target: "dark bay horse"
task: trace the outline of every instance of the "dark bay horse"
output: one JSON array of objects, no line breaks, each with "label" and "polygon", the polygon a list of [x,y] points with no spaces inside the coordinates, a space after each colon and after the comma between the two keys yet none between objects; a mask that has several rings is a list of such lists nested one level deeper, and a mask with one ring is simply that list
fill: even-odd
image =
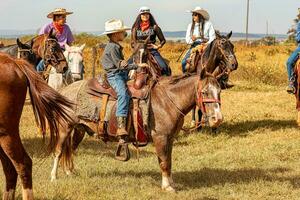
[{"label": "dark bay horse", "polygon": [[[199,75],[201,69],[205,68],[207,72],[211,74],[218,80],[220,85],[221,85],[219,78],[225,73],[228,74],[233,71],[238,69],[238,62],[234,52],[234,46],[231,42],[230,39],[232,35],[232,32],[225,36],[223,36],[216,32],[216,39],[207,46],[204,51],[203,55],[196,55],[195,62],[191,72],[196,71]],[[192,118],[193,122],[196,119],[195,114],[196,109],[193,109]],[[202,115],[202,111],[199,109],[198,116],[199,121],[201,121]],[[198,130],[202,129],[201,128],[200,124],[198,124]]]},{"label": "dark bay horse", "polygon": [[35,65],[42,59],[45,61],[45,67],[50,65],[56,68],[57,73],[65,73],[68,69],[68,65],[62,50],[59,45],[52,28],[49,33],[41,35],[35,37],[31,40],[23,44],[17,39],[17,44],[2,48],[0,48],[0,52],[7,53],[13,57],[17,58],[19,53],[19,57],[25,59]]},{"label": "dark bay horse", "polygon": [[32,161],[26,152],[22,144],[19,133],[19,125],[28,87],[35,117],[37,123],[41,129],[44,135],[46,132],[46,122],[50,130],[50,142],[49,147],[52,152],[56,145],[59,133],[59,123],[70,124],[72,123],[72,119],[67,113],[65,109],[70,109],[73,105],[69,100],[58,93],[48,86],[29,63],[23,60],[11,58],[8,54],[0,53],[0,140],[0,157],[6,179],[6,187],[3,195],[3,199],[8,200],[14,199],[17,180],[18,175],[20,178],[22,183],[23,195],[24,200],[33,200],[32,183]]}]

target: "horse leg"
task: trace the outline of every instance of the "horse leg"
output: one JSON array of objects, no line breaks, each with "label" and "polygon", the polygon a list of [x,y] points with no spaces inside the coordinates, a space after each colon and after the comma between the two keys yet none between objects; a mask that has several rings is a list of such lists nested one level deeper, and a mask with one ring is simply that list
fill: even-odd
[{"label": "horse leg", "polygon": [[72,147],[73,151],[77,151],[76,150],[81,142],[82,142],[83,139],[86,131],[85,130],[83,127],[76,127],[74,130],[73,136],[72,139]]},{"label": "horse leg", "polygon": [[60,131],[59,138],[56,145],[55,154],[54,162],[53,167],[51,173],[51,180],[52,182],[56,180],[57,180],[57,176],[58,172],[59,162],[62,156],[62,152],[63,146],[69,137],[71,137],[71,131],[73,130],[69,128],[71,127],[66,128],[61,126],[60,129],[61,129]]},{"label": "horse leg", "polygon": [[192,120],[190,125],[191,127],[195,127],[196,125],[196,117],[195,110],[196,112],[196,108],[195,106],[192,110]]},{"label": "horse leg", "polygon": [[298,118],[297,123],[300,128],[300,110],[298,110]]},{"label": "horse leg", "polygon": [[33,200],[32,181],[32,161],[31,159],[26,152],[21,141],[20,137],[18,132],[14,134],[2,136],[0,143],[1,147],[2,147],[3,151],[10,160],[15,168],[17,173],[21,179],[22,185],[22,192],[23,200]]},{"label": "horse leg", "polygon": [[3,168],[4,173],[6,178],[6,187],[3,194],[3,200],[14,200],[15,198],[15,192],[17,180],[17,176],[18,176],[16,171],[15,168],[12,163],[4,152],[2,148],[0,146],[0,158]]},{"label": "horse leg", "polygon": [[174,184],[171,173],[171,157],[172,153],[173,139],[168,138],[167,134],[162,136],[155,136],[153,137],[153,141],[155,146],[158,159],[161,170],[162,176],[162,189],[171,192],[175,192],[173,185]]}]

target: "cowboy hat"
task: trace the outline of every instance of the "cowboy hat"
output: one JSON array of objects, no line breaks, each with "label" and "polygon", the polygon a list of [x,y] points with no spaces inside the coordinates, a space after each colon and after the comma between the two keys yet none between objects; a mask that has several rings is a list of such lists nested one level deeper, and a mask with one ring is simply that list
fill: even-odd
[{"label": "cowboy hat", "polygon": [[54,11],[50,12],[47,16],[47,18],[52,18],[56,15],[69,15],[74,13],[72,12],[67,12],[66,9],[62,8],[56,8]]},{"label": "cowboy hat", "polygon": [[207,11],[204,9],[200,7],[197,7],[193,10],[191,10],[187,12],[195,13],[199,14],[203,16],[205,20],[209,20],[210,17]]},{"label": "cowboy hat", "polygon": [[146,13],[150,13],[150,8],[145,6],[144,6],[140,8],[139,11],[140,14]]},{"label": "cowboy hat", "polygon": [[125,26],[124,25],[123,21],[121,20],[115,19],[114,19],[107,21],[105,24],[105,32],[102,33],[102,35],[105,35],[113,33],[121,32],[125,31],[130,30],[130,28]]}]

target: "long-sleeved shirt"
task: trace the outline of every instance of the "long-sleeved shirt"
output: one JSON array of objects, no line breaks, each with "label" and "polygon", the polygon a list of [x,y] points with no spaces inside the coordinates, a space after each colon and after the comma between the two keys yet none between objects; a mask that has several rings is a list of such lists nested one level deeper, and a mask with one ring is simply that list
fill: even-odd
[{"label": "long-sleeved shirt", "polygon": [[[113,42],[109,42],[106,46],[102,55],[102,57],[101,62],[103,67],[107,73],[108,74],[113,74],[123,70],[121,66],[121,61],[125,60],[124,59],[124,56],[122,51],[123,49],[123,47],[119,44]],[[138,66],[133,63],[132,64],[128,64],[128,65],[126,68],[126,70],[136,69],[137,67]]]},{"label": "long-sleeved shirt", "polygon": [[166,40],[161,29],[158,25],[154,25],[156,26],[150,27],[148,29],[144,31],[141,30],[141,28],[136,28],[136,27],[132,29],[131,40],[132,40],[131,43],[132,47],[134,47],[134,43],[137,43],[135,42],[146,40],[149,35],[150,37],[150,41],[148,41],[152,44],[155,44],[156,42],[156,38],[158,38],[160,42],[161,48],[166,42]]},{"label": "long-sleeved shirt", "polygon": [[296,36],[296,40],[299,45],[300,43],[300,22],[298,22],[297,27]]},{"label": "long-sleeved shirt", "polygon": [[[205,39],[208,39],[208,43],[211,43],[216,37],[214,28],[211,22],[209,21],[205,21],[204,26],[204,31],[203,35]],[[191,22],[188,26],[186,34],[186,43],[188,44],[192,44],[196,41],[193,41],[192,38],[193,35],[197,37],[200,37],[199,24],[200,23],[195,23],[195,25],[193,33],[191,34],[192,23]],[[196,40],[198,42],[202,42],[202,39],[200,38]]]}]

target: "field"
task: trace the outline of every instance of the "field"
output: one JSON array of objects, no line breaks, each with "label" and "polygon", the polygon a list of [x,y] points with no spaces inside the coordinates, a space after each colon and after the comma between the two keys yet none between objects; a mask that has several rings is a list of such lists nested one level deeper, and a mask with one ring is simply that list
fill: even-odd
[{"label": "field", "polygon": [[[286,77],[285,62],[289,54],[294,47],[285,45],[273,46],[246,47],[242,45],[236,45],[236,53],[239,63],[239,69],[231,75],[231,81],[236,87],[222,92],[222,110],[225,120],[220,129],[218,135],[212,135],[209,129],[189,134],[181,132],[176,140],[173,152],[173,177],[179,192],[172,194],[160,190],[161,178],[155,152],[152,145],[142,149],[138,161],[134,148],[130,149],[134,155],[128,163],[122,163],[113,159],[116,146],[112,144],[105,144],[92,138],[86,137],[75,157],[75,174],[69,177],[64,174],[62,170],[59,171],[59,180],[54,183],[50,183],[50,173],[53,157],[47,155],[41,136],[37,133],[30,105],[25,106],[22,118],[21,129],[24,144],[34,163],[33,169],[34,189],[36,199],[50,199],[88,200],[105,199],[189,199],[206,200],[265,199],[300,199],[300,140],[299,129],[295,123],[296,114],[294,97],[285,93]],[[160,53],[170,60],[174,74],[180,74],[180,63],[175,62],[180,52],[186,46],[169,42]],[[84,53],[87,70],[87,78],[91,76],[91,45],[104,39],[84,38],[77,38],[78,43],[90,42]],[[0,170],[0,188],[4,188],[4,175]],[[17,199],[21,199],[21,187],[18,183]],[[129,44],[125,43],[126,56],[129,56]],[[190,116],[187,116],[185,126],[189,126]],[[97,73],[101,70],[101,66],[97,66]]]}]

